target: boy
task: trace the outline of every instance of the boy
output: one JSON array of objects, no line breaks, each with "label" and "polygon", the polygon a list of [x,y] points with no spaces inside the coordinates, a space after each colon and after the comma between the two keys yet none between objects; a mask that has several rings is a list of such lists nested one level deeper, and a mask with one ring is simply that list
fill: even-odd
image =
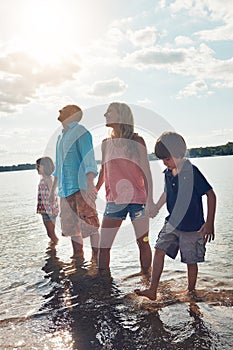
[{"label": "boy", "polygon": [[[166,203],[169,215],[165,218],[165,223],[156,241],[151,283],[149,288],[144,290],[135,290],[137,295],[144,296],[152,300],[156,300],[156,294],[161,274],[163,270],[165,254],[174,259],[180,249],[181,261],[187,264],[188,282],[188,292],[192,293],[195,288],[198,270],[197,262],[204,262],[205,248],[206,241],[214,240],[214,223],[216,204],[216,197],[212,188],[196,166],[192,165],[190,161],[184,158],[187,151],[186,144],[182,136],[174,132],[164,132],[158,139],[155,146],[155,153],[158,158],[163,160],[164,165],[168,168],[164,171],[165,177],[165,191],[161,196],[157,204],[158,210]],[[203,215],[202,197],[205,193],[207,197],[207,216],[205,223]]]}]

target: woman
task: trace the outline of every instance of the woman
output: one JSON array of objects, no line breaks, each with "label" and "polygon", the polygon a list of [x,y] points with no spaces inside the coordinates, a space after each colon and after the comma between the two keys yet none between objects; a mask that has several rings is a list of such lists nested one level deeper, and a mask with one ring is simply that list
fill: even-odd
[{"label": "woman", "polygon": [[109,269],[110,261],[110,250],[115,237],[122,223],[126,218],[129,213],[135,233],[140,253],[141,272],[145,274],[149,272],[151,265],[151,250],[148,237],[149,229],[149,217],[154,215],[155,211],[157,210],[152,197],[152,178],[149,165],[146,146],[143,138],[134,132],[134,120],[131,110],[127,104],[115,102],[110,104],[105,114],[106,120],[106,126],[112,128],[111,137],[102,141],[102,166],[96,187],[98,192],[104,181],[105,183],[107,203],[102,222],[99,258],[99,271]]}]

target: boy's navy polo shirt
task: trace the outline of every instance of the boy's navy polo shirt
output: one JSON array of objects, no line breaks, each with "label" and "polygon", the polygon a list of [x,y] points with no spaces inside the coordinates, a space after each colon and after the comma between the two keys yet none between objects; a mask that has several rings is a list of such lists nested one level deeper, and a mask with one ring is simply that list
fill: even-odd
[{"label": "boy's navy polo shirt", "polygon": [[180,172],[175,176],[172,175],[172,171],[168,169],[164,170],[165,178],[165,187],[167,207],[169,214],[166,219],[173,227],[181,231],[191,232],[199,230],[204,223],[203,207],[202,202],[202,196],[212,188],[203,175],[196,166],[192,165],[189,160],[185,160],[184,164]]}]

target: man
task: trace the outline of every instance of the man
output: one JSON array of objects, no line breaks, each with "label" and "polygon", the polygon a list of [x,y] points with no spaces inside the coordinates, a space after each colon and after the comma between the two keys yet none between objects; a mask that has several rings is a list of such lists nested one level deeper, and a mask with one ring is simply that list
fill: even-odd
[{"label": "man", "polygon": [[90,236],[92,248],[92,257],[95,261],[97,259],[99,240],[99,222],[95,204],[96,196],[96,189],[94,185],[94,179],[97,174],[97,168],[94,153],[91,134],[85,127],[79,124],[83,114],[81,109],[75,105],[67,105],[59,111],[59,115],[58,120],[62,123],[63,127],[62,134],[58,136],[56,147],[56,161],[54,175],[55,179],[50,198],[53,199],[56,186],[58,185],[58,196],[62,199],[60,200],[61,214],[60,212],[62,233],[65,237],[70,235],[73,249],[73,258],[79,258],[83,259],[83,238]]}]

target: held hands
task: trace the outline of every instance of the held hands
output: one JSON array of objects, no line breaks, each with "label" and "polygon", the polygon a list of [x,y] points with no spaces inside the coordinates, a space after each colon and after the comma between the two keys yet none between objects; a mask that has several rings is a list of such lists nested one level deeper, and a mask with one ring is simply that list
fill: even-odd
[{"label": "held hands", "polygon": [[145,212],[146,210],[146,215],[151,218],[154,218],[159,212],[158,206],[153,202],[153,200],[151,200],[150,202],[149,200],[146,204],[146,207]]},{"label": "held hands", "polygon": [[208,222],[204,223],[198,232],[202,232],[203,234],[204,242],[206,243],[212,241],[210,240],[214,240],[215,236],[214,231],[214,225],[211,223]]},{"label": "held hands", "polygon": [[87,189],[86,191],[81,191],[83,192],[82,194],[86,202],[91,206],[93,203],[94,205],[95,199],[96,201],[97,193],[98,193],[96,187],[95,188],[94,184],[88,184]]},{"label": "held hands", "polygon": [[55,194],[52,190],[49,195],[49,198],[48,199],[50,204],[53,204],[55,200]]}]

